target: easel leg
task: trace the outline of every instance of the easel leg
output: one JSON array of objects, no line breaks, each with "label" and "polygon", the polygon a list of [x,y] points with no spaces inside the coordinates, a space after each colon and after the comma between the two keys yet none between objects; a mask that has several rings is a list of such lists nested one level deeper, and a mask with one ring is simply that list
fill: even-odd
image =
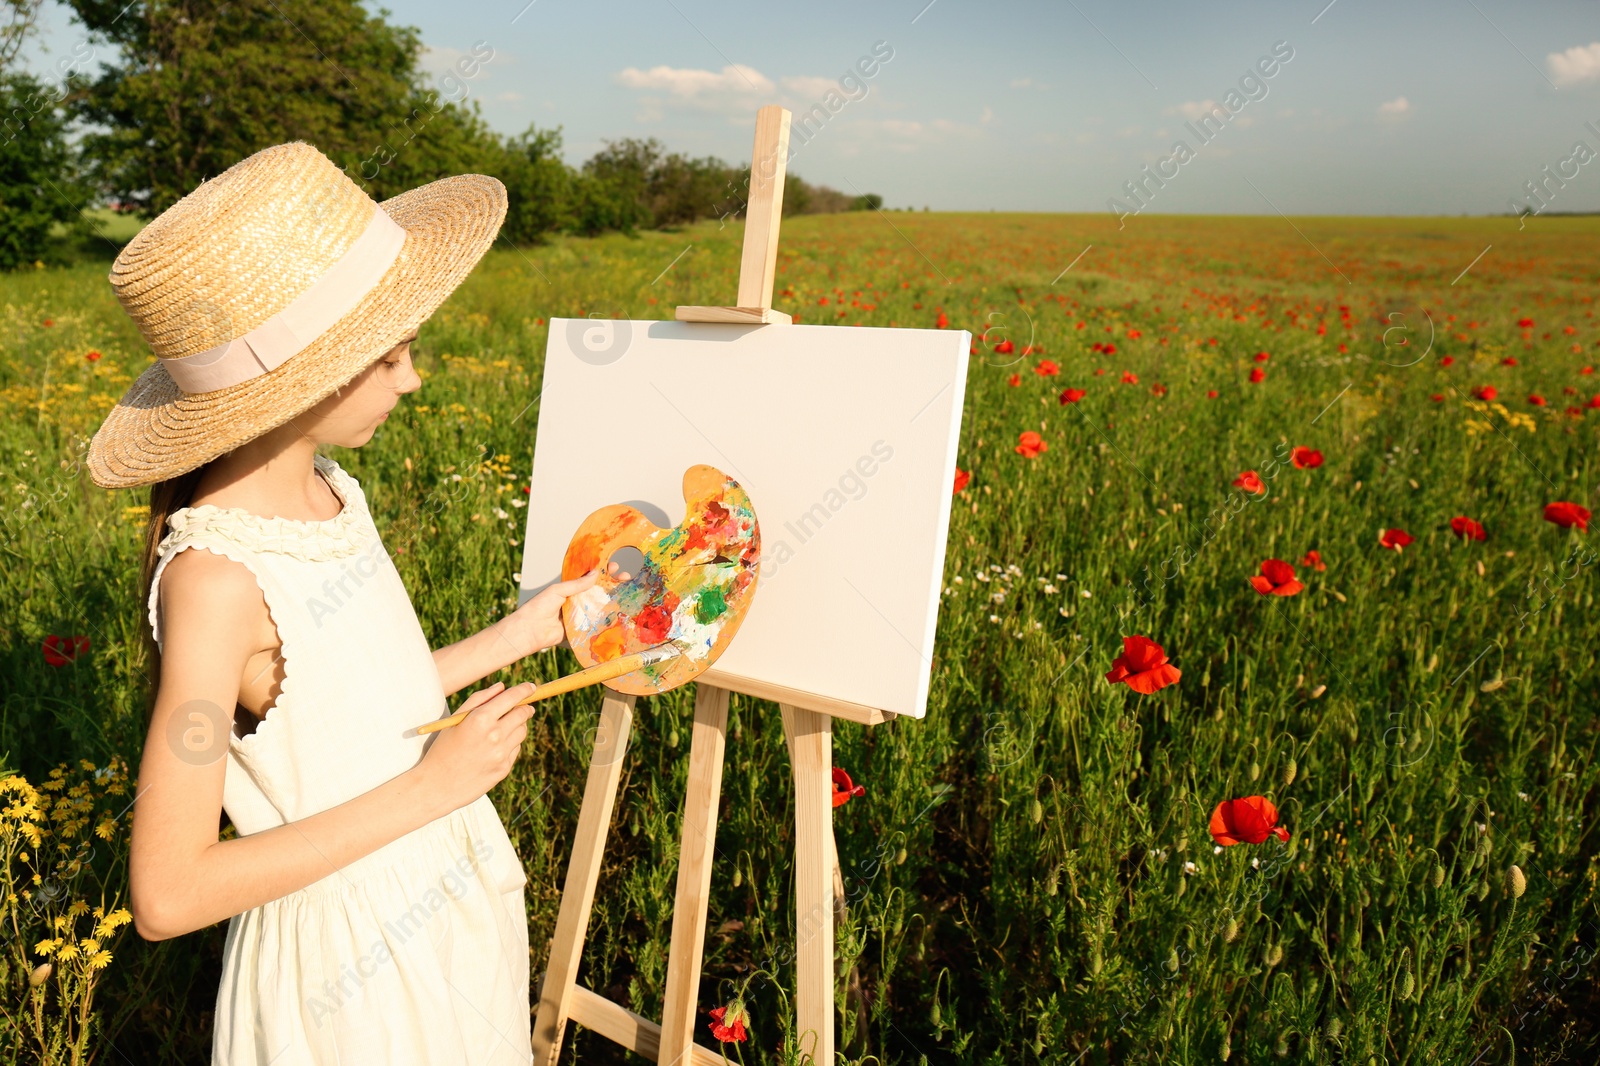
[{"label": "easel leg", "polygon": [[608,691],[603,702],[595,742],[587,777],[577,830],[562,897],[552,948],[546,969],[532,1036],[534,1066],[552,1066],[559,1058],[598,877],[631,727],[635,696]]},{"label": "easel leg", "polygon": [[696,698],[665,993],[658,1063],[667,1066],[688,1063],[695,1029],[719,799],[725,747],[725,734],[730,691],[699,683]]},{"label": "easel leg", "polygon": [[834,1061],[834,998],[835,976],[834,926],[836,853],[832,835],[832,786],[831,775],[832,717],[780,703],[795,781],[796,819],[797,979],[795,998],[802,1063],[808,1055],[815,1066],[831,1066]]}]

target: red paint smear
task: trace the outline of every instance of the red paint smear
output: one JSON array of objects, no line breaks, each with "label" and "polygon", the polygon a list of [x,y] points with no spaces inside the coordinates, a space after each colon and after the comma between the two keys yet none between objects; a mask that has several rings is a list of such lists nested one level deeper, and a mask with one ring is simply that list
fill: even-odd
[{"label": "red paint smear", "polygon": [[645,644],[654,645],[665,641],[672,625],[672,613],[662,605],[650,605],[634,616],[633,623],[639,639]]}]

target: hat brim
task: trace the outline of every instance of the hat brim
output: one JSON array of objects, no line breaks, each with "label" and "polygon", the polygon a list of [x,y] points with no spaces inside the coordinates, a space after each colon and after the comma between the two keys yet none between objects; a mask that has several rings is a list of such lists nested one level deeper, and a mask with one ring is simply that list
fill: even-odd
[{"label": "hat brim", "polygon": [[378,284],[331,329],[272,371],[224,389],[190,395],[180,389],[158,359],[133,382],[92,438],[86,460],[93,481],[104,488],[136,487],[180,476],[302,414],[353,379],[424,322],[465,278],[494,241],[507,209],[504,185],[490,176],[471,174],[440,179],[381,202],[379,207],[408,232],[400,254]]}]

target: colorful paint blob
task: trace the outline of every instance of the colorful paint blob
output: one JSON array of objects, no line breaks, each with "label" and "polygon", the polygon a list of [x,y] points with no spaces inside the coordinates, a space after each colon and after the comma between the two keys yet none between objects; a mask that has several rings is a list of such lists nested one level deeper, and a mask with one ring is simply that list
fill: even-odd
[{"label": "colorful paint blob", "polygon": [[[606,683],[619,692],[647,695],[674,689],[709,668],[731,640],[753,600],[760,550],[759,528],[750,500],[738,482],[715,468],[704,464],[691,467],[683,477],[683,493],[687,506],[683,523],[667,530],[656,526],[635,508],[620,504],[598,509],[581,524],[568,547],[562,566],[562,580],[580,576],[599,566],[601,578],[585,593],[569,599],[562,612],[571,648],[585,667],[672,641],[685,653]],[[628,546],[640,549],[644,561],[627,581],[619,581],[604,571],[613,553]]]}]

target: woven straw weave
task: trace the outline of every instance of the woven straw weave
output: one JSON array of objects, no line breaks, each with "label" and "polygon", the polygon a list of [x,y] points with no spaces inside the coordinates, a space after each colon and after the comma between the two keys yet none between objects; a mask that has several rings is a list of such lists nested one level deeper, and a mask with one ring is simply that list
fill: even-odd
[{"label": "woven straw weave", "polygon": [[401,253],[377,286],[334,326],[274,370],[229,387],[196,394],[184,393],[158,361],[144,371],[104,421],[91,442],[88,463],[93,481],[106,488],[139,486],[178,476],[286,422],[347,384],[428,318],[465,277],[494,240],[506,211],[505,187],[494,177],[472,174],[441,179],[377,204],[327,157],[307,143],[295,142],[263,149],[198,187],[145,227],[118,256],[109,275],[115,294],[157,357],[176,358],[205,351],[248,332],[279,312],[337,261],[366,228],[374,210],[382,210],[408,232]]}]

